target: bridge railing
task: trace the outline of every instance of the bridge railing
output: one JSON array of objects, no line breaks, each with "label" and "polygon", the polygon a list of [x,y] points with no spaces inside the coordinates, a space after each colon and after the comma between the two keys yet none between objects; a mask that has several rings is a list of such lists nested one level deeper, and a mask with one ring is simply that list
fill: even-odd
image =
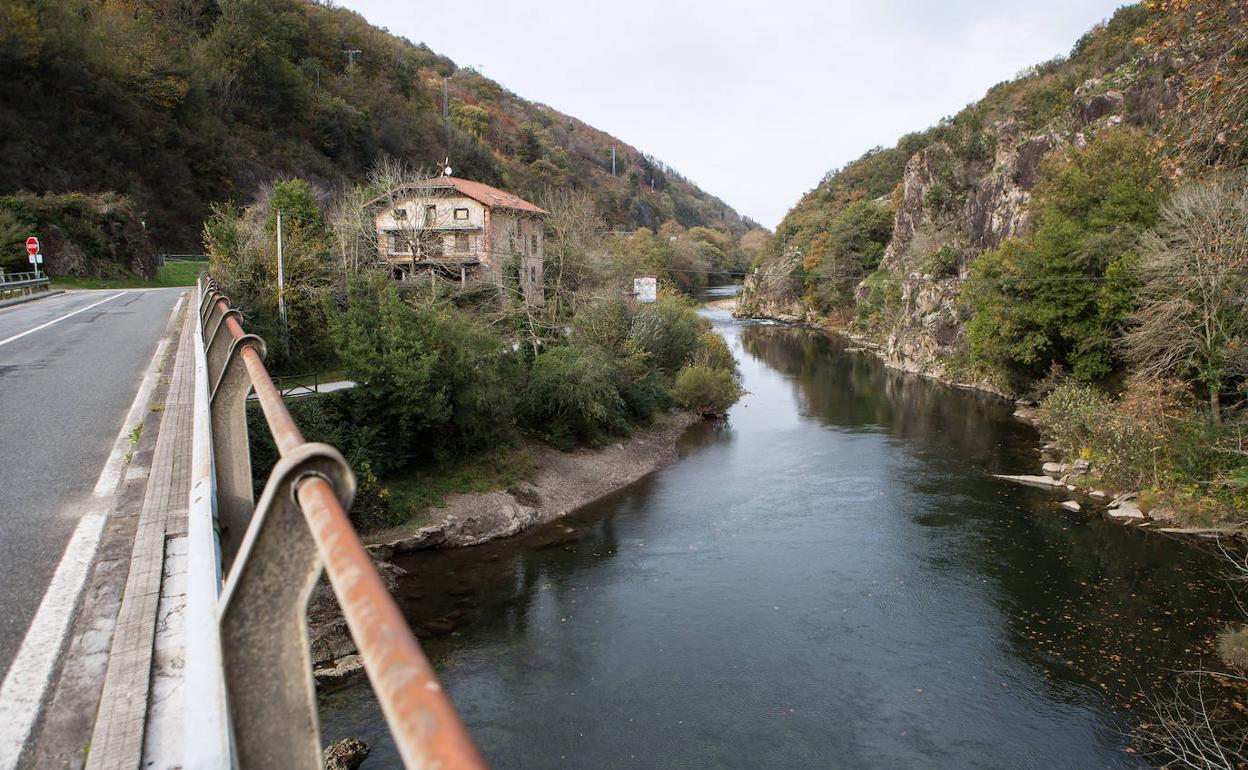
[{"label": "bridge railing", "polygon": [[13,297],[49,290],[49,278],[45,275],[32,272],[10,273],[0,272],[0,300],[8,299]]},{"label": "bridge railing", "polygon": [[[315,768],[321,765],[320,735],[306,621],[309,596],[324,568],[404,764],[410,768],[484,768],[485,764],[347,517],[355,489],[354,475],[340,453],[329,445],[305,442],[264,365],[265,342],[242,329],[241,315],[206,277],[198,285],[196,413],[188,556],[192,582],[188,585],[186,696],[186,767],[224,767],[232,763],[241,768]],[[258,502],[253,501],[246,419],[246,399],[253,389],[280,455]]]}]

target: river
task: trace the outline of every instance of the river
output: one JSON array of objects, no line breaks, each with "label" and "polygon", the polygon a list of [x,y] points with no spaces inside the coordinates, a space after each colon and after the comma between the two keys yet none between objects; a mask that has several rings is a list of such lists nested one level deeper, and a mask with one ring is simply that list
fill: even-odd
[{"label": "river", "polygon": [[[402,607],[414,626],[450,615],[456,630],[422,642],[483,752],[495,768],[1104,767],[1140,765],[1128,733],[1149,711],[1148,698],[1168,693],[1173,670],[1213,664],[1212,637],[1239,614],[1215,558],[1191,546],[1060,508],[1055,493],[995,480],[990,473],[1035,473],[1037,434],[1012,418],[1010,403],[888,370],[872,356],[846,351],[844,342],[816,332],[733,319],[725,312],[706,311],[735,352],[748,393],[723,422],[697,425],[682,438],[679,461],[564,520],[519,537],[470,549],[416,553],[403,559]],[[375,747],[365,769],[399,765],[366,685],[328,695],[321,715],[325,739],[358,736]]]}]

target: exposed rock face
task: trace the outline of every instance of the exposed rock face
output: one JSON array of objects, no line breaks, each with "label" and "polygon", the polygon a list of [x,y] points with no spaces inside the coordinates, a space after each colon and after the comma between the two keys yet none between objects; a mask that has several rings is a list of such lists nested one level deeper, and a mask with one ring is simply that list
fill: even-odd
[{"label": "exposed rock face", "polygon": [[[957,276],[965,279],[971,259],[1026,231],[1030,223],[1027,206],[1031,190],[1039,179],[1041,161],[1068,141],[1053,131],[1023,136],[1016,121],[1012,119],[997,123],[991,129],[997,148],[991,169],[984,174],[971,163],[956,157],[945,145],[935,144],[915,154],[906,166],[893,236],[881,262],[881,268],[902,279],[901,286],[901,309],[887,336],[884,353],[891,364],[903,369],[944,376],[944,358],[957,356],[966,350],[965,334],[966,310],[956,302],[963,281],[953,278],[938,280],[923,275],[922,264],[935,251],[946,244],[960,249]],[[933,211],[933,200],[946,201],[940,210]]]},{"label": "exposed rock face", "polygon": [[802,301],[802,289],[800,281],[793,277],[800,265],[800,256],[789,255],[768,265],[757,273],[747,276],[738,299],[735,314],[742,317],[769,318],[792,322],[806,319],[806,310]]}]

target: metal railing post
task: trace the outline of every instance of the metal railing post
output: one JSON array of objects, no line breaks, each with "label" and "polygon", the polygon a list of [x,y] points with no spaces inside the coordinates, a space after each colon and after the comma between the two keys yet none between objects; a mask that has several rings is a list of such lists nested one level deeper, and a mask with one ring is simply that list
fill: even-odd
[{"label": "metal railing post", "polygon": [[[228,571],[252,518],[254,507],[254,497],[246,411],[247,396],[253,386],[242,356],[244,349],[251,348],[263,358],[265,354],[264,341],[254,335],[245,335],[240,338],[229,338],[230,344],[216,370],[216,378],[210,392],[211,423],[214,463],[217,485],[217,509],[223,566]],[[214,376],[213,360],[208,358],[209,378]]]},{"label": "metal railing post", "polygon": [[309,443],[298,447],[276,464],[237,556],[239,568],[231,571],[222,599],[221,630],[227,694],[233,718],[234,745],[240,769],[319,766],[321,754],[316,698],[306,620],[307,602],[322,568],[317,546],[296,498],[297,486],[311,478],[327,479],[344,508],[348,508],[354,495],[354,479],[343,457],[329,445]]}]

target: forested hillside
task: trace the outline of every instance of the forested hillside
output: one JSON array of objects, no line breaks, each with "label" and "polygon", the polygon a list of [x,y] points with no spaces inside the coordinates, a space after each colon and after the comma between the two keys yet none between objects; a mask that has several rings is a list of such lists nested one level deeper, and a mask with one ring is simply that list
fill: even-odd
[{"label": "forested hillside", "polygon": [[[146,270],[152,250],[199,251],[201,225],[215,201],[249,202],[262,184],[284,177],[303,177],[324,190],[357,180],[382,157],[398,158],[411,167],[435,169],[448,154],[457,174],[537,197],[544,188],[562,186],[589,190],[606,224],[614,229],[705,226],[737,238],[755,225],[641,150],[544,105],[528,102],[481,75],[427,49],[372,26],[352,11],[302,0],[6,0],[0,10],[0,188],[0,238],[0,255],[20,257],[13,240],[35,226],[69,243],[76,259],[48,268],[87,273],[117,268],[118,249],[109,234],[139,230],[140,242],[127,243],[122,267]],[[449,121],[442,118],[444,84],[448,95]],[[612,175],[611,150],[616,149],[616,175]]]},{"label": "forested hillside", "polygon": [[1077,41],[1070,54],[1031,68],[930,129],[905,136],[893,148],[877,148],[827,176],[787,216],[747,285],[740,310],[746,314],[798,319],[842,329],[871,345],[893,366],[1042,401],[1041,422],[1075,459],[1092,460],[1097,478],[1118,488],[1155,489],[1151,504],[1203,521],[1225,521],[1248,510],[1248,457],[1241,443],[1248,369],[1248,177],[1248,1],[1174,0],[1128,5]]}]

